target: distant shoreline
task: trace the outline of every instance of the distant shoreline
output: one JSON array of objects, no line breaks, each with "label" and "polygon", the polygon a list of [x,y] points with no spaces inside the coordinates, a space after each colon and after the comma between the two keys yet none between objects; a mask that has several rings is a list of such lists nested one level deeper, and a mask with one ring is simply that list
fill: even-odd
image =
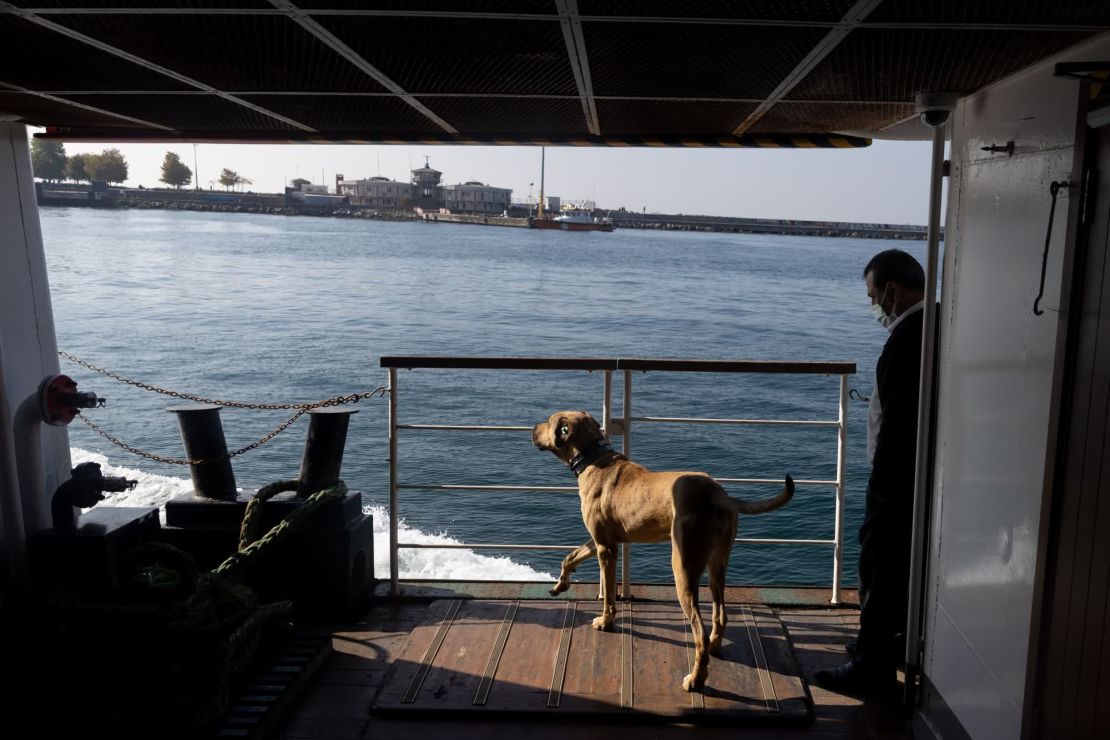
[{"label": "distant shoreline", "polygon": [[[282,194],[225,193],[213,191],[126,189],[39,183],[37,189],[39,206],[112,209],[121,208],[344,218],[390,221],[422,221],[424,217],[413,211],[376,209],[347,205],[310,206],[289,201]],[[925,226],[840,222],[760,219],[674,214],[639,213],[621,210],[599,211],[610,218],[617,228],[720,233],[736,233],[911,240],[925,240]]]}]

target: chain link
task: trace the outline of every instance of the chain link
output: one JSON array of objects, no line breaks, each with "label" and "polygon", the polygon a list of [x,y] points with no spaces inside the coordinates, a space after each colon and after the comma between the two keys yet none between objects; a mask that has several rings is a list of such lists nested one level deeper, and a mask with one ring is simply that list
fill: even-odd
[{"label": "chain link", "polygon": [[211,399],[187,393],[174,391],[128,378],[117,373],[98,367],[67,352],[58,350],[59,356],[99,374],[141,389],[180,399],[232,408],[238,408],[258,410],[298,410],[308,411],[318,408],[333,407],[385,395],[387,388],[382,386],[370,391],[337,396],[313,402],[277,404],[271,403],[251,403]]},{"label": "chain link", "polygon": [[[98,434],[114,444],[136,455],[158,462],[177,465],[197,465],[216,461],[223,458],[192,459],[174,458],[163,456],[136,448],[124,442],[99,426],[83,414],[78,413],[78,418]],[[305,413],[308,409],[300,409],[270,432],[261,438],[246,446],[227,454],[228,458],[234,457],[254,449],[271,440],[283,431]]]},{"label": "chain link", "polygon": [[[67,352],[59,351],[60,356],[92,371],[126,384],[145,390],[185,400],[226,407],[259,410],[294,410],[295,413],[261,438],[246,446],[227,454],[228,459],[255,449],[268,442],[286,429],[304,414],[314,409],[333,407],[385,395],[387,388],[383,386],[370,391],[337,396],[309,403],[274,404],[268,403],[249,403],[212,399],[170,390],[131,379],[114,372],[95,366]],[[158,462],[177,465],[196,465],[222,459],[216,458],[197,460],[167,457],[139,449],[124,442],[102,428],[79,412],[77,417],[98,434],[112,443],[133,454]]]}]

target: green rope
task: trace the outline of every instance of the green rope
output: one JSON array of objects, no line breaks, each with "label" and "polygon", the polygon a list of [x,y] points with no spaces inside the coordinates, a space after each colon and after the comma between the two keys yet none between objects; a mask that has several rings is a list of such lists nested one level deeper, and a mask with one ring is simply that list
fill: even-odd
[{"label": "green rope", "polygon": [[299,479],[278,481],[270,484],[258,490],[254,497],[247,503],[240,528],[239,551],[244,550],[257,539],[256,533],[264,503],[280,493],[298,490]]},{"label": "green rope", "polygon": [[343,481],[338,481],[335,485],[317,492],[308,497],[302,506],[291,513],[262,537],[229,557],[211,572],[215,575],[231,578],[238,578],[241,574],[241,568],[253,561],[272,548],[274,544],[284,538],[308,516],[331,501],[340,499],[346,495],[348,489]]}]

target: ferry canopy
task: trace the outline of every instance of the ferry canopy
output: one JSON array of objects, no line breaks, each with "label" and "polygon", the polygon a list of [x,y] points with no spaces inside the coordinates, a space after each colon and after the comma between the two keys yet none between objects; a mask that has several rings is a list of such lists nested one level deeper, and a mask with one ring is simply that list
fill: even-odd
[{"label": "ferry canopy", "polygon": [[[7,63],[0,70],[0,118],[47,127],[47,138],[95,141],[301,141],[371,143],[553,144],[627,146],[866,146],[870,137],[903,138],[899,124],[913,119],[915,94],[934,90],[967,95],[1110,26],[1110,3],[1073,0],[1046,2],[887,0],[725,1],[589,0],[0,0],[0,45]],[[909,138],[928,136],[925,126],[913,126]]]}]

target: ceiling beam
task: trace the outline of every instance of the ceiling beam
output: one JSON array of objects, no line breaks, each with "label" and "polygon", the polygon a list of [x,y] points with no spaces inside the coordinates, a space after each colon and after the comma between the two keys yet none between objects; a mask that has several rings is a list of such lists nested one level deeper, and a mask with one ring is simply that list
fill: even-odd
[{"label": "ceiling beam", "polygon": [[[244,90],[237,93],[244,96],[365,98],[397,98],[397,93],[376,91],[278,90]],[[480,93],[461,93],[437,92],[433,93],[411,93],[421,98],[533,100],[580,100],[581,96],[577,94]],[[591,98],[598,100],[642,102],[712,103],[759,104],[764,98],[652,96],[595,95]],[[160,90],[156,89],[140,90],[94,90],[48,89],[37,92],[60,96],[73,95],[114,95],[201,96],[211,94],[201,90]],[[908,104],[903,100],[826,99],[808,99],[784,98],[778,102],[785,104],[804,104],[898,106]]]},{"label": "ceiling beam", "polygon": [[152,128],[172,132],[176,129],[160,124],[128,116],[92,106],[80,103],[58,96],[43,92],[30,90],[16,85],[0,81],[0,91],[6,90],[40,98],[78,108],[102,115]]},{"label": "ceiling beam", "polygon": [[[859,25],[845,20],[833,21],[783,19],[610,15],[578,15],[581,21],[604,23],[711,25],[766,27],[837,28]],[[20,10],[39,16],[60,15],[167,15],[216,16],[287,15],[288,11],[272,8],[167,7],[130,8],[50,7],[28,7]],[[1110,29],[1110,24],[951,22],[912,22],[884,21],[866,23],[867,28],[893,30],[950,30],[1050,32],[1068,31],[1096,33]],[[557,14],[490,12],[354,9],[301,9],[300,10],[306,16],[400,17],[413,18],[473,20],[512,20],[552,22],[561,20]],[[0,14],[15,12],[0,6]]]},{"label": "ceiling beam", "polygon": [[313,128],[244,100],[238,97],[132,54],[45,18],[38,17],[35,13],[18,8],[4,1],[0,0],[0,10],[5,10],[27,21],[153,71],[190,86],[218,96],[228,101],[289,125],[306,132],[316,132]]},{"label": "ceiling beam", "polygon": [[743,135],[762,118],[793,89],[822,61],[880,4],[883,0],[858,0],[848,11],[838,26],[830,30],[818,43],[779,84],[764,101],[757,106],[732,133],[737,136]]},{"label": "ceiling beam", "polygon": [[589,133],[595,136],[600,135],[600,125],[593,93],[592,82],[580,17],[578,13],[577,0],[555,0],[569,60],[572,69],[583,108],[583,113]]},{"label": "ceiling beam", "polygon": [[420,113],[447,133],[454,134],[459,132],[453,126],[429,109],[414,96],[408,92],[321,25],[306,12],[288,0],[269,0],[275,7],[286,12],[291,19],[331,49]]}]

